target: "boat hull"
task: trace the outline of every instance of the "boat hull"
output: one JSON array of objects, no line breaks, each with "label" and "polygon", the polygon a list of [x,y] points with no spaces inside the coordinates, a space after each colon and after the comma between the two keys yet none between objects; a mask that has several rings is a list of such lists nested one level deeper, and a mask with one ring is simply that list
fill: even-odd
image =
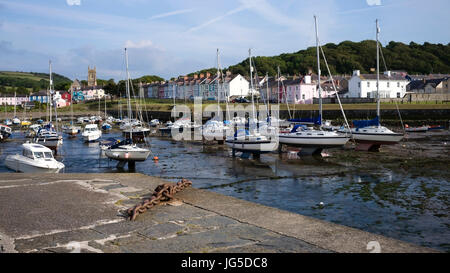
[{"label": "boat hull", "polygon": [[62,137],[56,138],[46,138],[38,137],[34,139],[34,143],[40,144],[49,148],[56,151],[63,143],[63,141]]},{"label": "boat hull", "polygon": [[56,167],[49,167],[45,166],[42,164],[35,164],[31,162],[24,161],[23,158],[21,161],[20,158],[22,156],[15,155],[13,156],[8,156],[5,160],[5,164],[8,168],[17,172],[28,173],[58,173],[65,167],[62,163],[57,165],[60,165]]},{"label": "boat hull", "polygon": [[150,150],[143,150],[145,149],[135,151],[127,149],[116,148],[114,149],[106,149],[104,152],[107,157],[118,161],[134,161],[141,162],[146,160],[150,154]]},{"label": "boat hull", "polygon": [[353,137],[356,142],[359,143],[369,144],[384,145],[392,145],[396,144],[402,140],[404,136],[403,134],[393,133],[384,134],[370,133],[366,133],[352,132]]},{"label": "boat hull", "polygon": [[299,147],[309,147],[328,148],[341,147],[345,145],[351,138],[344,136],[315,137],[311,136],[302,136],[294,134],[279,134],[279,140],[280,144]]},{"label": "boat hull", "polygon": [[234,140],[226,140],[225,142],[227,146],[231,148],[236,151],[254,153],[268,153],[274,151],[278,148],[278,142],[273,142],[269,140],[259,141]]}]

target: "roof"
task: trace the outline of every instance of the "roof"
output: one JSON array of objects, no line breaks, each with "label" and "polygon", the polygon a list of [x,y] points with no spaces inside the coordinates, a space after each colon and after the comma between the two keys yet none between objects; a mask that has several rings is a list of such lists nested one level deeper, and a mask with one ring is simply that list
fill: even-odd
[{"label": "roof", "polygon": [[419,80],[415,80],[410,82],[407,86],[408,90],[411,90],[424,89],[425,85],[432,84],[434,88],[435,87],[441,83],[442,81],[446,81],[448,78],[448,77],[446,78],[435,79]]},{"label": "roof", "polygon": [[[402,80],[406,81],[407,79],[404,77],[400,75],[393,75],[389,76],[384,74],[380,74],[379,76],[380,80]],[[361,79],[372,80],[377,80],[377,74],[361,74],[360,77]]]},{"label": "roof", "polygon": [[32,143],[24,143],[23,146],[24,149],[30,150],[34,152],[53,152],[50,149],[40,144]]}]

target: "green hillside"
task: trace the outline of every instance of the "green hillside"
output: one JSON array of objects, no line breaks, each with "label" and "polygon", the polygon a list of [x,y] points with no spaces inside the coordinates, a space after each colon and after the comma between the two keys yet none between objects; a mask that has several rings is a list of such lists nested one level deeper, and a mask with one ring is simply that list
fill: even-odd
[{"label": "green hillside", "polygon": [[[34,91],[38,91],[43,89],[47,89],[49,85],[49,75],[45,73],[23,72],[0,71],[0,93],[11,93],[15,92],[18,94],[29,94]],[[53,77],[54,87],[57,90],[66,90],[69,88],[72,81],[68,78],[58,74],[52,74]]]},{"label": "green hillside", "polygon": [[[422,45],[412,42],[408,44],[393,41],[382,48],[388,70],[399,70],[406,71],[411,74],[418,74],[441,73],[446,74],[450,73],[450,45],[425,43]],[[372,40],[367,40],[359,42],[344,41],[338,44],[329,43],[323,46],[323,50],[326,56],[330,69],[333,74],[351,74],[353,70],[359,70],[363,73],[369,73],[371,68],[376,68],[376,42]],[[306,74],[311,68],[316,74],[316,47],[311,47],[294,53],[287,53],[276,56],[268,57],[255,57],[254,62],[259,75],[265,75],[267,71],[271,77],[275,75],[279,65],[282,75]],[[249,75],[249,63],[247,59],[238,64],[230,66],[226,70],[244,75]],[[216,68],[209,68],[195,73],[201,73],[210,72],[215,74]],[[322,59],[322,69],[325,74],[326,70]],[[381,61],[381,70],[385,64]]]}]

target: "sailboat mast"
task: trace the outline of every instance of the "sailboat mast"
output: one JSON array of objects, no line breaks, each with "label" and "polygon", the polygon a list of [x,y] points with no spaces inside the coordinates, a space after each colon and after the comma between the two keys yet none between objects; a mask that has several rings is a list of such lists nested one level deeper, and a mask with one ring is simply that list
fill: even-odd
[{"label": "sailboat mast", "polygon": [[256,116],[255,114],[254,99],[254,94],[253,77],[253,69],[251,53],[251,49],[249,49],[249,56],[250,72],[250,76],[251,92],[252,104],[252,108],[253,120]]},{"label": "sailboat mast", "polygon": [[16,118],[16,105],[17,103],[16,92],[14,92],[14,118]]},{"label": "sailboat mast", "polygon": [[318,86],[319,104],[319,115],[320,127],[322,124],[322,112],[323,108],[322,104],[321,87],[320,77],[321,77],[320,61],[319,44],[318,31],[317,18],[318,17],[314,16],[315,23],[316,41],[317,61],[318,82]]},{"label": "sailboat mast", "polygon": [[378,24],[378,19],[376,19],[376,37],[377,61],[377,116],[379,121],[380,119],[380,103],[379,86],[379,34],[380,30]]},{"label": "sailboat mast", "polygon": [[[129,84],[129,78],[128,65],[128,59],[127,50],[125,47],[126,68],[127,79],[126,84],[126,88],[128,103],[127,101],[128,111],[129,121],[131,126],[132,115],[131,108]],[[130,126],[130,139],[132,139],[132,127]]]},{"label": "sailboat mast", "polygon": [[49,92],[48,100],[49,106],[49,118],[50,124],[52,121],[52,95],[53,85],[52,74],[51,59],[49,62],[49,79],[50,83]]}]

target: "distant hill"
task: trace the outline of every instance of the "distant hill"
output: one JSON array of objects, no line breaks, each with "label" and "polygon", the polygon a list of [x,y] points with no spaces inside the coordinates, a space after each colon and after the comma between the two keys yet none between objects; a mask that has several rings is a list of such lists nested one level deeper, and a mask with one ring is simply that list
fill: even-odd
[{"label": "distant hill", "polygon": [[[0,71],[0,93],[10,93],[15,92],[18,94],[29,94],[34,91],[37,91],[43,89],[47,89],[49,85],[49,74],[44,73],[24,72]],[[57,90],[67,90],[72,82],[69,78],[52,72],[54,87]]]},{"label": "distant hill", "polygon": [[[422,45],[412,42],[408,44],[392,41],[381,49],[386,61],[387,68],[390,70],[399,70],[406,71],[410,74],[450,73],[450,43],[446,45],[440,44],[432,44],[426,42]],[[332,73],[335,74],[351,74],[353,70],[359,70],[363,73],[370,73],[370,69],[376,67],[376,42],[372,40],[366,40],[359,42],[343,41],[337,45],[332,43],[327,44],[322,46]],[[307,74],[310,69],[316,73],[316,47],[310,47],[294,53],[287,53],[276,56],[268,57],[255,57],[254,61],[258,75],[265,75],[267,71],[270,76],[276,76],[278,65],[283,75]],[[244,75],[249,75],[249,64],[248,59],[224,69],[236,73]],[[194,73],[203,73],[210,72],[215,75],[216,68],[208,68]],[[322,56],[321,58],[322,68],[322,72],[327,75]],[[380,69],[384,71],[384,64],[380,56]]]}]

